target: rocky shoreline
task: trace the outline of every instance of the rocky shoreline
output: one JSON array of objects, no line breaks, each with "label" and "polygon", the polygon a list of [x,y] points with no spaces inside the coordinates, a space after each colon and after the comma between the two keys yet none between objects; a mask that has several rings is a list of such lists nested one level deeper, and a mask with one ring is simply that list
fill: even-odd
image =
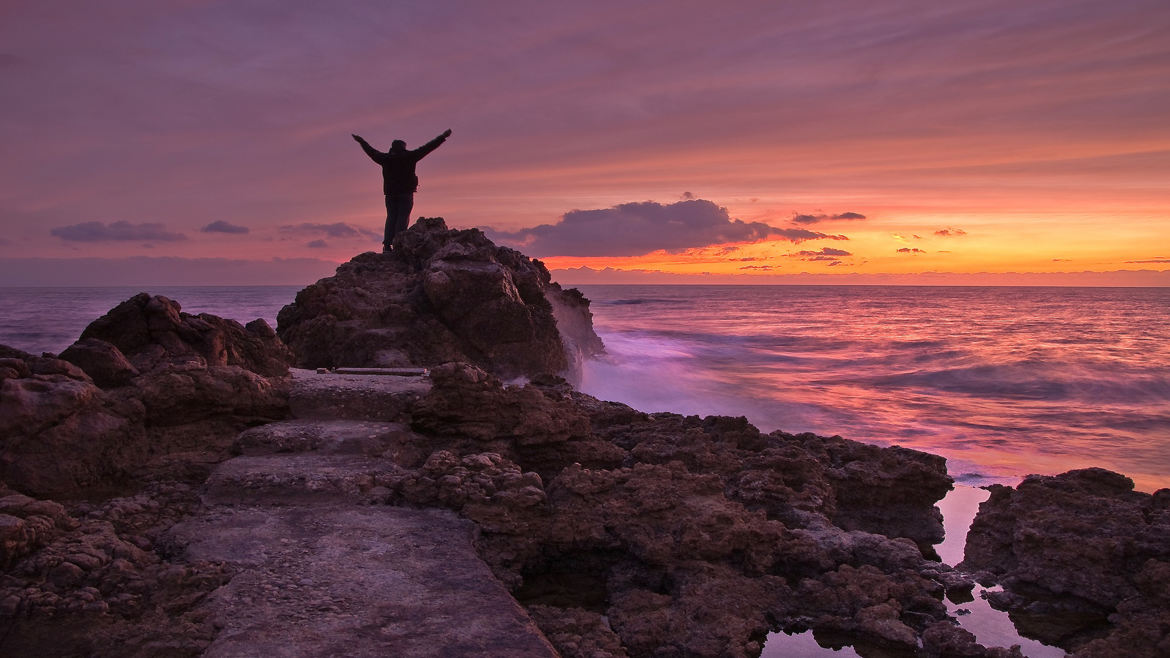
[{"label": "rocky shoreline", "polygon": [[[57,356],[0,350],[0,654],[124,656],[264,655],[755,656],[768,631],[811,629],[852,639],[863,656],[1014,656],[1019,650],[982,647],[948,615],[943,597],[969,595],[975,580],[1004,585],[991,604],[1009,611],[1025,632],[1081,656],[1170,655],[1170,490],[1141,494],[1122,476],[1094,468],[993,489],[971,529],[965,563],[951,569],[933,555],[943,530],[936,504],[953,486],[941,456],[809,434],[762,433],[742,418],[649,414],[580,393],[571,385],[577,363],[602,351],[585,298],[552,282],[544,266],[473,231],[449,231],[441,219],[422,219],[385,254],[362,254],[302,292],[279,315],[278,328],[183,313],[175,301],[138,294],[90,325],[75,344]],[[338,366],[426,367],[426,375],[366,376],[315,371]]]}]

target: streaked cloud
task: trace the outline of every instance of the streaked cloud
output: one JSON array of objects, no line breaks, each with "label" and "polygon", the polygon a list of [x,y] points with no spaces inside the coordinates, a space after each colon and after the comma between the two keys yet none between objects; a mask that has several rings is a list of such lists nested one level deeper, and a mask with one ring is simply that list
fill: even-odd
[{"label": "streaked cloud", "polygon": [[832,215],[826,214],[794,214],[791,221],[797,224],[806,225],[835,220],[862,220],[867,219],[865,215],[854,212],[844,212]]},{"label": "streaked cloud", "polygon": [[50,234],[67,241],[80,242],[141,241],[150,241],[169,242],[186,240],[186,235],[167,230],[162,223],[143,223],[135,224],[125,221],[118,221],[108,224],[98,221],[92,221],[50,229]]},{"label": "streaked cloud", "polygon": [[675,252],[691,248],[735,242],[756,242],[766,240],[781,240],[797,243],[817,239],[848,240],[846,236],[828,234],[801,228],[778,228],[762,222],[747,222],[729,217],[727,210],[708,200],[691,199],[668,204],[649,201],[622,204],[606,209],[574,210],[564,214],[560,222],[510,232],[489,230],[489,235],[495,239],[514,245],[535,256],[637,256],[660,250]]},{"label": "streaked cloud", "polygon": [[308,242],[305,247],[312,248],[326,248],[329,246],[327,242],[321,239],[319,239]]},{"label": "streaked cloud", "polygon": [[963,236],[967,234],[965,230],[957,228],[951,228],[950,227],[940,230],[936,230],[934,234],[941,237],[956,237]]},{"label": "streaked cloud", "polygon": [[348,238],[367,238],[380,241],[383,235],[368,229],[341,222],[329,223],[305,223],[280,226],[280,232],[294,234],[310,234],[321,235],[325,237],[341,239]]},{"label": "streaked cloud", "polygon": [[1156,258],[1145,259],[1137,260],[1128,260],[1124,262],[1132,264],[1170,264],[1170,258],[1158,257]]},{"label": "streaked cloud", "polygon": [[898,254],[899,253],[910,253],[912,254],[927,253],[926,251],[918,248],[912,248],[904,247],[896,250]]},{"label": "streaked cloud", "polygon": [[826,247],[816,251],[804,250],[786,255],[794,257],[803,258],[829,256],[833,257],[848,256],[852,256],[851,252],[844,250]]}]

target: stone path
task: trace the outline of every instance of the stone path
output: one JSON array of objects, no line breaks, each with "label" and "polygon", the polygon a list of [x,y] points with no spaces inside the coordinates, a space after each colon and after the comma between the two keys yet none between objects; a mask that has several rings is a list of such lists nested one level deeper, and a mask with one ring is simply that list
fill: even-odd
[{"label": "stone path", "polygon": [[243,455],[220,465],[208,480],[204,495],[209,511],[170,530],[174,545],[185,545],[187,559],[225,561],[239,572],[204,603],[221,631],[204,655],[217,657],[326,656],[557,656],[545,638],[473,550],[473,525],[448,511],[399,508],[376,504],[378,476],[398,468],[383,455],[410,449],[410,429],[392,422],[394,409],[428,390],[429,381],[421,377],[368,377],[299,371],[294,374],[294,413],[301,418],[247,430],[236,442]]}]

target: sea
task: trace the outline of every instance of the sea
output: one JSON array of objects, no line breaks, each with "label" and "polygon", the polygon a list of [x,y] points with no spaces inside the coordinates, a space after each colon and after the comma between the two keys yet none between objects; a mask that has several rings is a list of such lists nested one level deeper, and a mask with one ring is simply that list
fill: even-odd
[{"label": "sea", "polygon": [[[1015,484],[1027,474],[1053,474],[1096,465],[1126,474],[1145,492],[1170,486],[1170,288],[830,286],[587,285],[579,287],[590,300],[595,327],[605,344],[606,354],[585,363],[578,388],[599,398],[623,402],[646,412],[744,416],[764,431],[811,432],[883,445],[899,445],[943,455],[959,487],[941,503],[949,536],[938,552],[948,564],[960,561],[966,528],[989,483]],[[179,302],[187,313],[207,312],[244,322],[262,317],[275,327],[278,309],[291,302],[300,286],[252,287],[56,288],[0,288],[0,343],[34,353],[59,352],[75,340],[88,323],[139,291],[161,294]],[[1021,644],[1032,658],[1064,654],[1016,635],[1009,620],[977,597],[959,619],[987,645]],[[764,655],[854,655],[848,647],[826,648],[810,634],[772,634]]]}]

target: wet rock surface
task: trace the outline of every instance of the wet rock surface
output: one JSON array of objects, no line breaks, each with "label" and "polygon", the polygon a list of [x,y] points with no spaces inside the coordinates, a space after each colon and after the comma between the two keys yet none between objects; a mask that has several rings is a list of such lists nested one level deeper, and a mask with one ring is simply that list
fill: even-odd
[{"label": "wet rock surface", "polygon": [[449,230],[441,218],[420,218],[414,226],[396,236],[390,253],[364,253],[339,267],[336,274],[304,289],[278,315],[278,333],[297,354],[297,365],[307,368],[347,366],[432,366],[452,361],[470,362],[504,378],[575,372],[580,359],[600,352],[603,346],[593,330],[587,301],[577,290],[564,290],[552,281],[544,265],[513,250],[495,245],[477,229]]},{"label": "wet rock surface", "polygon": [[960,568],[981,572],[981,580],[1000,582],[1005,589],[990,598],[992,605],[1009,611],[1022,633],[1071,650],[1078,656],[1162,656],[1170,654],[1170,490],[1163,489],[1151,495],[1133,490],[1133,482],[1122,475],[1092,467],[1055,476],[1030,476],[1015,488],[991,486],[991,497],[982,504],[967,539],[966,557]]}]

